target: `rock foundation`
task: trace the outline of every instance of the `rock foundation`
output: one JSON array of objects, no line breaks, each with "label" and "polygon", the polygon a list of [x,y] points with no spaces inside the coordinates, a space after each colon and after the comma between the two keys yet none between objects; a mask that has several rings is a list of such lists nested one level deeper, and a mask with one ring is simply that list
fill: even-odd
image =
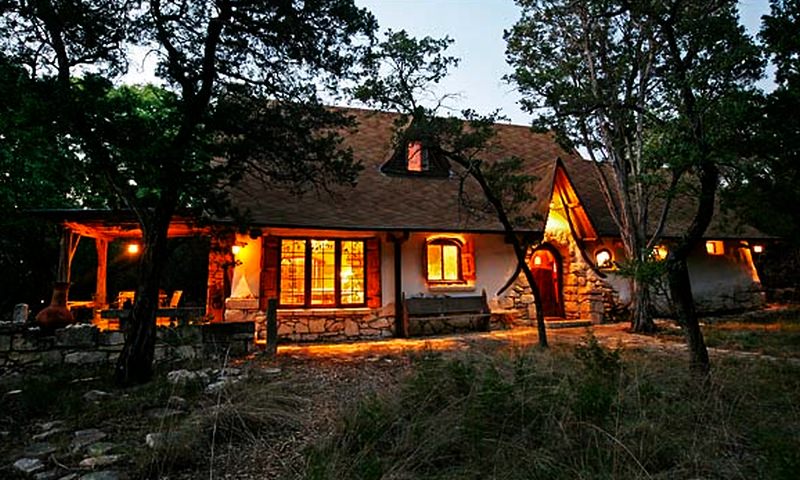
[{"label": "rock foundation", "polygon": [[[99,331],[95,326],[80,324],[57,330],[51,335],[35,327],[6,322],[0,325],[0,375],[29,369],[57,367],[63,365],[102,365],[115,363],[123,347],[124,335],[117,331]],[[154,361],[159,362],[207,357],[244,355],[254,350],[254,327],[252,321],[234,324],[193,325],[174,328],[158,328]]]}]

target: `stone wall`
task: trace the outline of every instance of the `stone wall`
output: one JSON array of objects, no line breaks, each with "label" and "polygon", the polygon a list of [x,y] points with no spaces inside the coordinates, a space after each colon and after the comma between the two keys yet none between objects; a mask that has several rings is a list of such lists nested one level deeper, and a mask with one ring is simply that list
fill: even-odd
[{"label": "stone wall", "polygon": [[[394,336],[394,320],[393,316],[381,315],[381,310],[363,309],[333,310],[278,311],[278,335],[279,339],[303,342],[352,340],[385,338]],[[258,341],[266,341],[266,316],[262,312],[256,325],[256,337]]]},{"label": "stone wall", "polygon": [[[99,331],[94,325],[78,324],[57,330],[52,334],[44,334],[39,328],[25,325],[7,323],[0,325],[0,375],[21,370],[69,365],[92,365],[115,364],[124,344],[124,333],[116,331]],[[225,324],[193,325],[174,328],[158,328],[154,361],[159,362],[226,355],[231,356],[243,355],[254,350],[253,327],[251,322],[229,325]]]},{"label": "stone wall", "polygon": [[[555,249],[561,258],[562,283],[561,290],[565,319],[572,319],[590,320],[594,323],[600,323],[607,320],[607,312],[614,307],[618,297],[617,292],[589,266],[583,258],[578,247],[572,239],[568,231],[556,230],[545,232],[544,243]],[[535,322],[534,298],[525,278],[521,272],[519,277],[500,302],[501,307],[516,310],[515,323],[529,325]]]}]

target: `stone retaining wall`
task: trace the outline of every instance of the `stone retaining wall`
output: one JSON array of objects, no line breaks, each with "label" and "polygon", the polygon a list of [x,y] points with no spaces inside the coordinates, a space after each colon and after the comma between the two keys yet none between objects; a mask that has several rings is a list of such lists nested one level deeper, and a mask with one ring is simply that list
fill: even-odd
[{"label": "stone retaining wall", "polygon": [[[100,331],[93,325],[79,324],[57,330],[52,334],[45,334],[35,326],[6,323],[0,326],[0,376],[16,371],[65,365],[115,364],[125,342],[123,333],[116,331]],[[155,352],[155,362],[161,362],[227,355],[232,356],[244,355],[254,350],[254,327],[252,321],[235,324],[221,324],[193,325],[174,328],[158,328]]]}]

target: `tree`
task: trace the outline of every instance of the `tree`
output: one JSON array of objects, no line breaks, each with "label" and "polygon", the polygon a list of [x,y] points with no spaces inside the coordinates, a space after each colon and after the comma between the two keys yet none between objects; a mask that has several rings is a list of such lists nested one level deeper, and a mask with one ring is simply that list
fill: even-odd
[{"label": "tree", "polygon": [[[529,225],[533,219],[524,214],[524,206],[532,201],[531,185],[537,179],[523,172],[523,160],[516,158],[507,158],[496,161],[486,161],[486,154],[493,148],[494,126],[500,119],[499,113],[480,115],[470,110],[462,111],[462,118],[439,116],[439,110],[446,98],[433,99],[435,107],[425,107],[420,100],[430,87],[445,77],[449,68],[457,65],[458,59],[443,54],[452,40],[427,37],[418,40],[408,36],[405,31],[394,32],[388,31],[385,39],[367,58],[368,70],[372,72],[365,82],[354,89],[355,98],[368,104],[399,113],[395,125],[394,148],[404,148],[411,141],[421,142],[431,156],[444,159],[459,166],[461,205],[471,210],[473,214],[495,216],[502,225],[514,251],[518,264],[518,270],[523,272],[534,298],[539,344],[542,348],[548,345],[540,293],[527,261],[529,243],[523,241],[517,231]],[[471,178],[477,185],[479,192],[475,192],[468,183]]]},{"label": "tree", "polygon": [[[145,382],[152,376],[158,284],[167,252],[167,235],[171,219],[177,210],[190,208],[197,214],[227,209],[226,192],[250,169],[263,180],[291,185],[294,189],[322,188],[334,181],[352,182],[359,168],[348,151],[340,149],[336,129],[348,125],[348,119],[324,109],[317,97],[317,88],[335,88],[339,80],[350,78],[363,47],[369,43],[375,24],[371,15],[348,0],[234,2],[229,0],[134,1],[129,0],[5,2],[0,11],[0,36],[5,56],[51,86],[53,116],[74,142],[92,177],[101,179],[110,195],[109,202],[132,209],[144,233],[137,292],[124,347],[115,373],[122,384]],[[129,50],[134,46],[145,48],[158,59],[157,75],[164,81],[164,88],[115,88],[113,82],[130,65]]]},{"label": "tree", "polygon": [[693,189],[694,211],[687,232],[672,245],[665,266],[678,321],[684,327],[690,347],[692,365],[702,370],[708,369],[708,356],[698,325],[686,264],[689,253],[699,244],[713,214],[720,166],[735,156],[725,141],[740,127],[732,124],[725,115],[733,111],[752,82],[760,76],[761,60],[757,49],[739,24],[735,2],[727,0],[706,1],[678,0],[663,2],[519,0],[524,16],[507,34],[509,62],[516,68],[511,78],[525,95],[524,108],[538,115],[535,125],[555,128],[566,141],[585,149],[595,164],[598,180],[608,207],[620,231],[627,257],[633,263],[634,303],[633,329],[651,330],[649,291],[652,279],[637,273],[650,270],[651,250],[659,242],[679,185],[683,183]]}]

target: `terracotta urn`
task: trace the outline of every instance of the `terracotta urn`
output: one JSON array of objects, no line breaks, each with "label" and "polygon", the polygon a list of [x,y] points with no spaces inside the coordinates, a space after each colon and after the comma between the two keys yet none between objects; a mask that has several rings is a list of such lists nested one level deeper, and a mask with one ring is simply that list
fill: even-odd
[{"label": "terracotta urn", "polygon": [[53,330],[64,327],[75,322],[73,317],[67,306],[67,299],[69,283],[65,282],[58,282],[54,284],[53,294],[50,305],[38,313],[35,318],[36,322],[42,329]]}]

